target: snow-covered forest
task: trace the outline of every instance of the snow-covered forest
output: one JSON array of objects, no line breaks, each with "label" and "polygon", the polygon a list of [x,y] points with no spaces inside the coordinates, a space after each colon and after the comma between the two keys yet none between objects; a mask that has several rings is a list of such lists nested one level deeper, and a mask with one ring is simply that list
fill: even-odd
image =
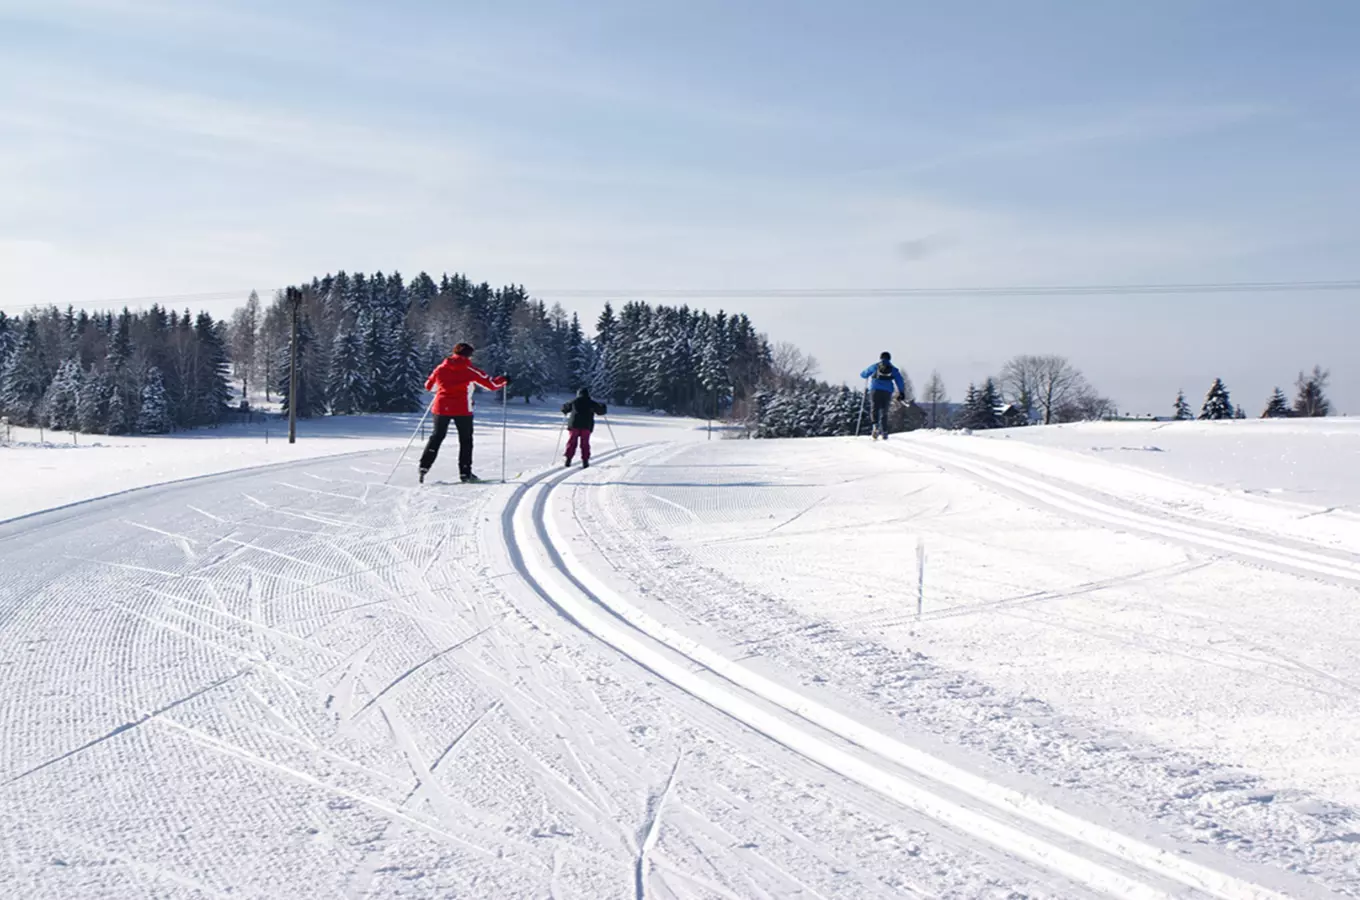
[{"label": "snow-covered forest", "polygon": [[156,433],[218,423],[224,415],[229,401],[227,334],[225,326],[206,313],[175,312],[154,306],[144,312],[98,313],[50,308],[15,318],[0,312],[0,413],[16,425],[36,425],[57,430],[107,434]]},{"label": "snow-covered forest", "polygon": [[[301,286],[299,415],[418,410],[425,377],[459,340],[476,346],[475,363],[490,373],[511,375],[510,397],[527,400],[583,386],[614,402],[697,416],[723,414],[745,403],[769,374],[770,346],[746,316],[629,302],[617,311],[607,306],[588,335],[578,316],[531,298],[522,287],[475,284],[462,275],[444,275],[438,283],[423,272],[407,284],[399,274],[339,272]],[[283,291],[266,309],[255,298],[235,314],[230,327],[234,374],[247,391],[252,380],[288,405],[290,310]]]},{"label": "snow-covered forest", "polygon": [[[819,381],[817,361],[788,343],[773,344],[746,315],[629,301],[616,310],[608,304],[590,329],[556,303],[551,308],[519,286],[493,287],[456,274],[434,279],[423,271],[408,283],[400,274],[338,272],[277,293],[267,305],[254,293],[228,322],[154,306],[145,312],[93,313],[52,307],[11,318],[0,312],[0,412],[14,424],[105,434],[159,433],[221,422],[234,395],[289,404],[291,312],[288,295],[300,297],[298,413],[301,417],[419,410],[425,377],[459,340],[476,346],[475,362],[490,373],[511,375],[510,397],[528,400],[583,387],[615,404],[740,423],[752,438],[851,435],[863,426],[864,395],[860,385]],[[1069,360],[1060,356],[1019,355],[1006,362],[997,376],[968,386],[959,402],[952,401],[942,376],[933,371],[919,400],[907,372],[903,402],[892,404],[891,431],[928,427],[982,429],[1117,418],[1116,403],[1101,395]],[[1278,387],[1265,404],[1264,417],[1328,415],[1327,372],[1316,366],[1311,374],[1300,373],[1292,406]],[[1197,417],[1207,419],[1246,417],[1216,378]],[[1182,392],[1174,408],[1174,418],[1195,418]]]}]

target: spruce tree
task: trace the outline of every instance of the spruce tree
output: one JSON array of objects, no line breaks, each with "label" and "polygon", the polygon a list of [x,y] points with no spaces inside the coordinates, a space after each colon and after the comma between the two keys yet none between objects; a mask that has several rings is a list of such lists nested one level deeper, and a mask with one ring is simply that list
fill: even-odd
[{"label": "spruce tree", "polygon": [[534,397],[541,398],[550,385],[551,373],[549,347],[552,336],[546,324],[529,312],[523,320],[512,327],[507,368],[512,377],[512,384],[507,389],[509,398],[523,397],[527,404]]},{"label": "spruce tree", "polygon": [[88,433],[109,433],[109,406],[113,387],[107,371],[101,367],[94,370],[85,378],[81,386],[78,404],[79,430]]},{"label": "spruce tree", "polygon": [[596,342],[600,348],[611,346],[616,336],[618,321],[609,302],[606,302],[602,311],[596,322]]},{"label": "spruce tree", "polygon": [[[325,395],[312,362],[314,338],[309,318],[305,314],[299,320],[298,337],[299,376],[298,381],[297,417],[308,418],[325,413]],[[278,351],[279,358],[275,366],[277,377],[276,387],[281,399],[283,412],[289,412],[294,398],[290,397],[291,387],[291,349],[286,345]]]},{"label": "spruce tree", "polygon": [[698,378],[706,394],[703,405],[708,413],[716,417],[730,401],[732,390],[731,365],[731,350],[725,312],[720,311],[716,316],[710,318],[706,314],[702,317],[698,334]]},{"label": "spruce tree", "polygon": [[410,301],[421,309],[426,309],[439,292],[432,278],[422,270],[411,283],[408,289]]},{"label": "spruce tree", "polygon": [[595,347],[594,357],[587,382],[590,388],[592,396],[600,398],[614,398],[616,391],[614,368],[613,351],[610,345],[597,343]]},{"label": "spruce tree", "polygon": [[161,370],[153,365],[147,372],[141,395],[141,401],[136,423],[136,432],[144,434],[163,434],[171,431],[171,423],[168,400]]},{"label": "spruce tree", "polygon": [[64,361],[59,368],[57,374],[50,384],[43,399],[41,420],[45,426],[54,430],[74,431],[80,428],[79,411],[79,401],[83,378],[83,373],[78,360],[73,358]]},{"label": "spruce tree", "polygon": [[127,364],[131,357],[132,352],[131,331],[132,316],[129,310],[125,307],[118,316],[115,329],[110,339],[106,357],[112,369],[118,369]]},{"label": "spruce tree", "polygon": [[218,424],[224,416],[231,396],[229,381],[230,365],[226,332],[222,324],[216,323],[208,313],[202,311],[195,320],[194,329],[195,351],[192,370],[192,411],[188,421],[181,421],[176,424],[193,426]]},{"label": "spruce tree", "polygon": [[1233,418],[1234,410],[1230,400],[1229,392],[1221,379],[1216,378],[1213,384],[1208,392],[1199,417],[1202,420],[1220,420]]},{"label": "spruce tree", "polygon": [[389,410],[395,412],[411,412],[421,409],[420,395],[423,391],[425,376],[418,351],[409,328],[403,325],[397,331],[393,374],[394,382],[389,403]]},{"label": "spruce tree", "polygon": [[1175,413],[1174,418],[1178,421],[1192,420],[1194,417],[1192,410],[1185,397],[1183,390],[1178,392],[1175,405]]},{"label": "spruce tree", "polygon": [[127,394],[115,384],[109,396],[105,429],[105,433],[112,435],[125,435],[132,431],[132,419],[131,404],[127,398]]},{"label": "spruce tree", "polygon": [[977,427],[975,423],[978,415],[979,394],[974,383],[970,382],[967,388],[964,400],[956,423],[959,428],[971,429]]},{"label": "spruce tree", "polygon": [[332,354],[331,380],[329,390],[329,404],[332,414],[347,415],[364,412],[370,408],[372,388],[369,369],[364,356],[362,341],[352,328],[347,327],[337,332]]},{"label": "spruce tree", "polygon": [[572,313],[565,343],[567,380],[567,387],[574,388],[589,385],[590,363],[589,356],[590,346],[583,333],[578,314]]},{"label": "spruce tree", "polygon": [[1276,387],[1261,417],[1266,418],[1286,418],[1293,415],[1288,400],[1280,388]]},{"label": "spruce tree", "polygon": [[23,425],[36,424],[41,404],[47,385],[40,348],[37,319],[29,318],[0,376],[0,413],[9,417],[14,424]]},{"label": "spruce tree", "polygon": [[17,320],[8,316],[4,311],[0,309],[0,373],[3,371],[17,340]]},{"label": "spruce tree", "polygon": [[995,380],[989,376],[978,393],[977,402],[977,424],[974,428],[992,429],[1002,427],[1001,410],[1003,401],[1001,392]]}]

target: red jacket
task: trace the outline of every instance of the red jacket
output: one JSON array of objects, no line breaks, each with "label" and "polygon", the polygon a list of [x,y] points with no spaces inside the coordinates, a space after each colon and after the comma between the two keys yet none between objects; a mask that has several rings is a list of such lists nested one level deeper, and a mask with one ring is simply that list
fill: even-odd
[{"label": "red jacket", "polygon": [[439,364],[426,381],[425,389],[436,391],[432,410],[433,414],[445,416],[467,416],[472,414],[471,395],[476,384],[488,390],[498,390],[507,383],[502,377],[491,378],[481,370],[473,366],[468,358],[460,356],[451,356]]}]

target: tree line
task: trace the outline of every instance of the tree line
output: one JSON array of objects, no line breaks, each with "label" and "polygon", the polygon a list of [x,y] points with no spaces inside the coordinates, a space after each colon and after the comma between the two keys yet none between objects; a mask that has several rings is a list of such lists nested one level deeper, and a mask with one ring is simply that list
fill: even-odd
[{"label": "tree line", "polygon": [[[437,282],[423,271],[408,283],[398,274],[341,272],[299,286],[299,369],[297,411],[299,416],[418,411],[426,375],[462,340],[475,345],[474,363],[491,373],[510,375],[509,397],[528,400],[585,386],[596,396],[618,404],[642,406],[674,414],[716,417],[744,409],[769,368],[770,347],[747,316],[636,302],[625,303],[617,312],[607,303],[589,336],[577,315],[531,298],[521,285],[494,288],[461,275],[445,275]],[[285,289],[265,308],[255,294],[232,316],[229,334],[234,376],[247,396],[253,384],[270,398],[276,392],[285,409],[290,408],[291,310]]]},{"label": "tree line", "polygon": [[[918,401],[910,375],[903,370],[905,389],[902,402],[893,404],[889,419],[890,433],[923,427],[979,430],[1027,425],[1035,421],[1050,424],[1106,418],[1115,415],[1115,403],[1097,392],[1068,358],[1054,355],[1019,355],[1007,362],[999,374],[969,385],[961,401],[953,403],[941,373],[933,370]],[[758,437],[855,435],[864,425],[864,389],[828,384],[815,379],[816,361],[788,345],[780,345],[772,361],[770,377],[758,394],[755,415],[749,430]]]},{"label": "tree line", "polygon": [[154,306],[144,312],[94,313],[52,307],[12,318],[0,311],[0,411],[12,424],[100,434],[165,433],[174,429],[216,424],[223,418],[230,398],[226,326],[205,312],[195,315]]},{"label": "tree line", "polygon": [[[494,374],[511,375],[510,397],[527,401],[584,386],[611,403],[741,423],[753,437],[835,436],[855,433],[864,424],[864,390],[817,379],[817,361],[789,343],[772,344],[745,315],[639,302],[605,306],[589,335],[577,315],[530,297],[522,286],[491,287],[458,274],[433,277],[340,271],[276,293],[267,305],[255,294],[225,322],[153,306],[145,312],[90,313],[50,308],[13,318],[0,314],[0,412],[17,424],[111,434],[152,433],[218,423],[226,413],[234,380],[242,397],[276,398],[303,417],[420,410],[425,377],[459,340],[476,345],[475,363]],[[918,401],[909,374],[903,399],[889,413],[892,432],[922,427],[984,429],[1112,418],[1116,409],[1067,358],[1055,355],[1019,355],[953,402],[939,371],[932,372]],[[1292,405],[1277,387],[1262,415],[1327,415],[1327,372],[1316,366],[1312,374],[1301,373]],[[1243,417],[1217,379],[1198,416],[1205,419]],[[291,397],[291,293],[298,298],[298,397]],[[1182,391],[1175,406],[1176,418],[1194,418]]]},{"label": "tree line", "polygon": [[[1331,403],[1325,392],[1331,373],[1315,365],[1311,373],[1300,371],[1295,384],[1296,393],[1292,404],[1280,387],[1276,385],[1259,418],[1324,417],[1331,415]],[[1243,405],[1234,406],[1230,392],[1220,377],[1216,378],[1207,392],[1197,419],[1204,420],[1243,419],[1248,417]],[[1173,408],[1175,420],[1191,420],[1197,418],[1182,389],[1178,394]]]}]

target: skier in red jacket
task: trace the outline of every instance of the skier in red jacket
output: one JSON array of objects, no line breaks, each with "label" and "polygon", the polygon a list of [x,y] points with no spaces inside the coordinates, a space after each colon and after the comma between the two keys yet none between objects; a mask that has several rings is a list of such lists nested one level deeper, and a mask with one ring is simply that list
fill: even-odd
[{"label": "skier in red jacket", "polygon": [[439,364],[426,381],[425,389],[435,391],[432,412],[434,421],[433,430],[419,462],[419,478],[422,483],[438,454],[441,445],[447,433],[450,420],[455,424],[459,440],[459,472],[462,483],[479,480],[472,472],[473,429],[472,394],[476,385],[492,391],[504,388],[511,381],[507,376],[491,377],[471,364],[470,358],[475,349],[470,344],[461,342],[453,348],[453,354]]}]

